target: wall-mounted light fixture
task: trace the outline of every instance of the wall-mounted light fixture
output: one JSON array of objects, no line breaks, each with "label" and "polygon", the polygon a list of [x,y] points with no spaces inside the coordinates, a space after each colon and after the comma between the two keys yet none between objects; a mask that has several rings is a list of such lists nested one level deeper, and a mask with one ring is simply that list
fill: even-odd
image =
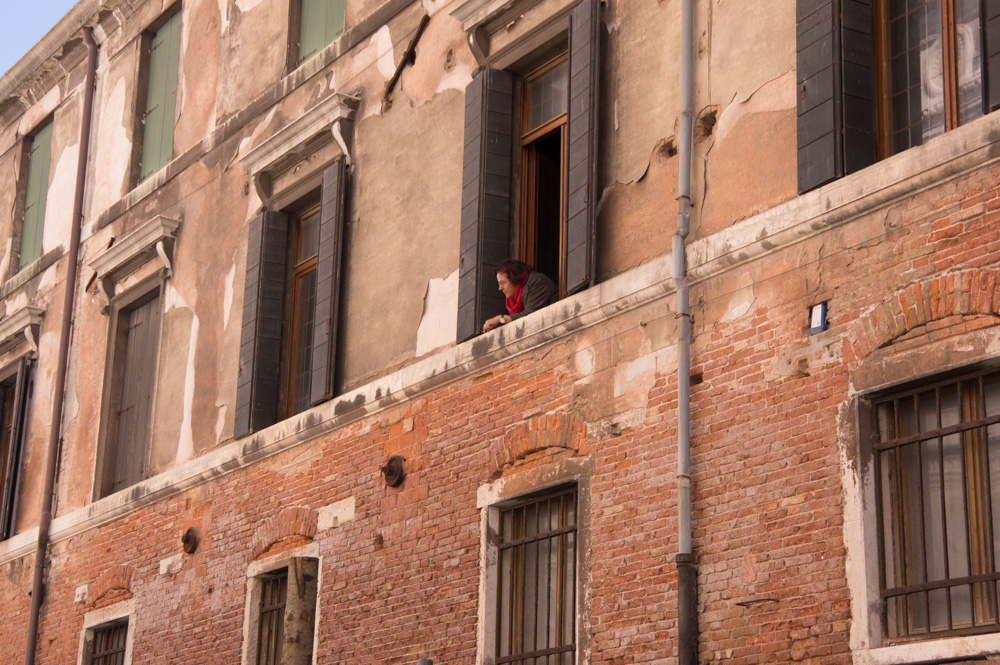
[{"label": "wall-mounted light fixture", "polygon": [[810,334],[816,334],[827,330],[827,303],[823,302],[812,306],[810,309]]},{"label": "wall-mounted light fixture", "polygon": [[398,455],[392,455],[380,469],[381,472],[384,476],[385,482],[388,487],[397,487],[402,484],[405,477],[404,459]]}]

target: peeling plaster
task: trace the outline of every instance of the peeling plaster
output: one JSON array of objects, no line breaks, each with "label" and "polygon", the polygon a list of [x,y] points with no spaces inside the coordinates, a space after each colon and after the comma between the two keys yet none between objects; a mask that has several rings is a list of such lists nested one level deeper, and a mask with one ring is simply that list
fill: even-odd
[{"label": "peeling plaster", "polygon": [[232,306],[234,291],[235,265],[235,261],[233,261],[224,281],[223,306],[223,314],[224,316],[223,329],[228,327]]},{"label": "peeling plaster", "polygon": [[3,257],[0,260],[0,276],[7,276],[11,260],[13,239],[12,237],[8,237],[6,241],[6,245]]},{"label": "peeling plaster", "polygon": [[191,459],[194,455],[194,449],[192,417],[192,411],[194,399],[195,362],[199,324],[199,320],[193,309],[187,305],[177,289],[169,285],[166,289],[166,306],[165,311],[172,309],[188,309],[191,313],[192,319],[190,329],[190,337],[188,347],[188,356],[185,371],[183,406],[182,418],[176,456],[176,463],[180,463]]},{"label": "peeling plaster", "polygon": [[72,223],[73,207],[72,201],[74,201],[79,157],[79,143],[66,147],[61,151],[47,195],[46,211],[43,231],[42,254],[60,245],[63,240],[69,237]]},{"label": "peeling plaster", "polygon": [[716,142],[725,140],[727,132],[737,125],[739,120],[747,114],[763,113],[787,110],[796,108],[795,92],[796,88],[795,73],[790,71],[777,78],[767,82],[762,85],[743,99],[735,99],[725,107],[719,116],[713,132]]},{"label": "peeling plaster", "polygon": [[[223,35],[227,32],[230,21],[229,19],[228,0],[218,0],[218,4],[220,20],[220,34]],[[240,5],[239,0],[237,4],[238,8]]]},{"label": "peeling plaster", "polygon": [[132,148],[126,128],[122,123],[125,117],[126,95],[126,80],[121,76],[116,82],[103,107],[96,145],[98,148],[93,173],[94,183],[93,210],[103,210],[118,200],[124,187]]},{"label": "peeling plaster", "polygon": [[746,314],[750,309],[755,300],[754,285],[754,281],[752,277],[749,273],[744,272],[739,278],[737,288],[730,299],[727,308],[727,312],[723,320],[731,320],[739,318]]},{"label": "peeling plaster", "polygon": [[420,357],[438,348],[453,343],[457,324],[458,290],[458,275],[460,271],[456,270],[444,279],[433,278],[429,280],[424,299],[424,306],[417,332],[416,343],[416,356]]},{"label": "peeling plaster", "polygon": [[390,31],[386,24],[371,38],[370,45],[375,46],[378,56],[377,65],[381,74],[387,79],[392,77],[395,72],[396,65],[394,61],[392,41]]}]

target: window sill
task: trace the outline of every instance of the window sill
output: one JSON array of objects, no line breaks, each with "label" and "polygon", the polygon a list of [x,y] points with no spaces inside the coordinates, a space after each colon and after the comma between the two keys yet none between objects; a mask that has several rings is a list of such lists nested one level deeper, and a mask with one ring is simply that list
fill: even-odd
[{"label": "window sill", "polygon": [[40,258],[29,264],[7,280],[0,288],[0,299],[4,299],[22,287],[33,278],[37,276],[56,263],[65,253],[65,249],[61,245],[45,254],[43,254]]},{"label": "window sill", "polygon": [[917,642],[870,649],[858,649],[853,652],[855,665],[914,665],[920,663],[931,663],[959,659],[973,659],[1000,653],[1000,633]]}]

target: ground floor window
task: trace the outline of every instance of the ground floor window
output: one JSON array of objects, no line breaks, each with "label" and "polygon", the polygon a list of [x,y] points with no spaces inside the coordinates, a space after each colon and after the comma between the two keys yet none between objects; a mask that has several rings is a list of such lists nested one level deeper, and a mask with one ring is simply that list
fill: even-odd
[{"label": "ground floor window", "polygon": [[887,639],[902,640],[997,631],[1000,627],[1000,561],[1000,408],[1000,372],[993,370],[924,385],[874,400],[872,405],[880,555],[880,575],[884,629]]}]

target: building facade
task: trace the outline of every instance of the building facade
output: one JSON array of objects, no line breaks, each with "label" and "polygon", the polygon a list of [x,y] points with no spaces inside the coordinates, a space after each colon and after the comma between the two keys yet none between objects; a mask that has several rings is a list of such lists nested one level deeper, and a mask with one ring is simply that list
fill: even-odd
[{"label": "building facade", "polygon": [[[407,664],[426,657],[438,665],[803,662],[872,664],[983,661],[1000,649],[1000,113],[1000,0],[759,0],[752,2],[597,0],[82,0],[0,80],[0,638],[6,663]],[[505,310],[493,268],[508,256],[526,261],[557,283],[558,302],[482,334],[483,321]]]}]

